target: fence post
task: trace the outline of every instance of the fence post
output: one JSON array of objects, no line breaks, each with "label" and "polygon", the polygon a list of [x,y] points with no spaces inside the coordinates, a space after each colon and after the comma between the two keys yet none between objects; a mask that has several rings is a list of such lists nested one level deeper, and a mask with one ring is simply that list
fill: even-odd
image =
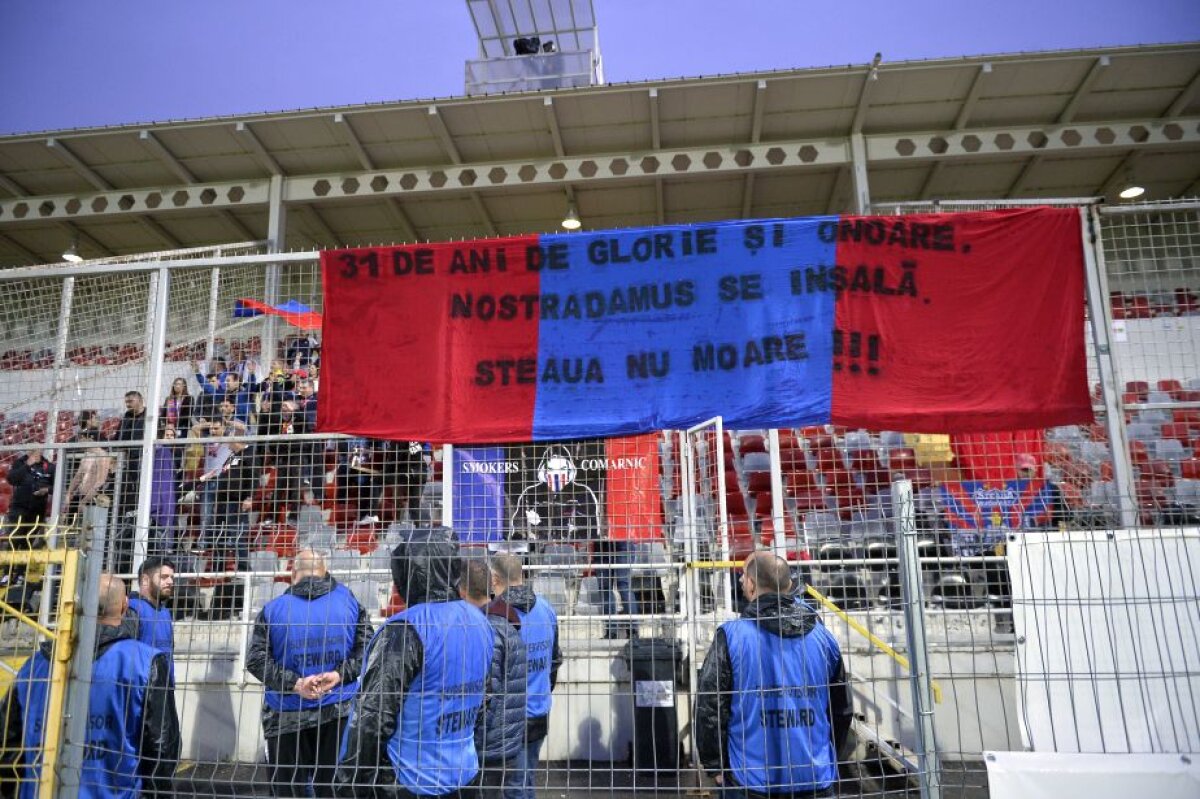
[{"label": "fence post", "polygon": [[913,715],[919,771],[917,776],[922,799],[940,799],[942,794],[940,760],[937,750],[933,716],[934,701],[925,628],[924,605],[921,571],[918,552],[912,484],[910,480],[902,479],[892,483],[891,494],[896,527],[896,533],[906,637],[910,665],[909,680],[912,696]]},{"label": "fence post", "polygon": [[1105,414],[1105,424],[1109,439],[1114,479],[1117,491],[1120,525],[1129,529],[1138,525],[1136,490],[1123,413],[1122,387],[1118,382],[1115,359],[1111,344],[1112,323],[1105,261],[1100,234],[1099,216],[1096,206],[1080,208],[1088,305],[1090,310],[1089,319]]},{"label": "fence post", "polygon": [[145,405],[143,437],[141,443],[140,473],[136,477],[138,481],[138,504],[135,525],[132,570],[135,574],[148,554],[151,497],[153,485],[154,450],[163,391],[162,384],[165,356],[165,346],[170,294],[171,274],[167,268],[161,268],[152,275],[151,287],[149,335],[146,347],[149,369]]},{"label": "fence post", "polygon": [[[58,799],[73,799],[79,794],[83,756],[86,747],[88,714],[96,640],[100,577],[102,573],[107,534],[108,513],[106,508],[91,506],[84,510],[80,549],[86,555],[82,587],[77,585],[78,580],[68,582],[68,568],[64,567],[64,579],[61,585],[60,607],[64,606],[68,592],[77,592],[82,601],[78,609],[78,635],[70,665],[71,670],[66,692],[64,717],[65,727],[62,745],[57,794]],[[60,629],[65,620],[60,616]]]}]

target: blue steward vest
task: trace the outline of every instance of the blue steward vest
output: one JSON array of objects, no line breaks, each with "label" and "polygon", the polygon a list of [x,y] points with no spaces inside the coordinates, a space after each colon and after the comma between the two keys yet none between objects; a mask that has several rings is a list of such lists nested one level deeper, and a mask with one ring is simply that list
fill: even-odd
[{"label": "blue steward vest", "polygon": [[479,761],[474,742],[475,721],[483,705],[494,647],[492,626],[477,608],[463,600],[418,604],[392,617],[389,622],[404,621],[412,627],[422,643],[424,656],[423,666],[412,684],[408,686],[394,733],[387,743],[387,751],[394,768],[398,784],[416,795],[438,795],[448,793],[469,784],[479,771]]},{"label": "blue steward vest", "polygon": [[[337,583],[329,593],[312,599],[307,599],[287,593],[271,601],[264,607],[263,615],[268,627],[269,642],[273,659],[282,666],[304,677],[336,670],[352,651],[360,606],[351,591]],[[286,712],[312,709],[353,699],[358,685],[357,680],[341,684],[320,699],[308,701],[297,694],[268,690],[264,692],[264,703],[273,710]]]},{"label": "blue steward vest", "polygon": [[838,658],[837,644],[828,630],[819,624],[804,636],[785,638],[768,631],[746,618],[723,624],[733,673],[732,707],[727,737],[731,770],[740,785],[759,793],[787,793],[818,790],[829,787],[837,778],[837,758],[833,746],[829,707],[829,679]]},{"label": "blue steward vest", "polygon": [[[158,652],[139,641],[124,638],[108,645],[94,664],[89,699],[87,734],[79,793],[80,799],[136,799],[141,793],[141,779],[138,774],[139,750],[145,694],[149,682],[151,662]],[[50,669],[49,662],[39,651],[22,668],[14,684],[23,715],[23,742],[28,752],[34,752],[42,745]],[[40,769],[40,753],[38,762],[26,765],[24,776],[29,779],[21,785],[21,799],[35,799]]]},{"label": "blue steward vest", "polygon": [[138,640],[169,656],[173,656],[173,620],[170,610],[163,605],[156,609],[150,602],[139,596],[129,598],[129,607],[134,610],[138,618]]},{"label": "blue steward vest", "polygon": [[535,718],[547,715],[550,711],[552,702],[550,679],[550,672],[557,618],[555,611],[544,598],[538,597],[528,612],[516,609],[521,622],[520,635],[527,648],[527,718]]}]

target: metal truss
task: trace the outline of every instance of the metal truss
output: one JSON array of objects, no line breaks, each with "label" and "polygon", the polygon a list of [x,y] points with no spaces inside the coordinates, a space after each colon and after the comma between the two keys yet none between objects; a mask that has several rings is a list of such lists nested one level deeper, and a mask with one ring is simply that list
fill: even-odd
[{"label": "metal truss", "polygon": [[[642,152],[552,157],[501,162],[459,162],[432,167],[396,169],[372,169],[334,174],[283,176],[282,201],[291,205],[386,198],[398,200],[450,193],[467,194],[477,199],[487,191],[556,185],[568,190],[596,184],[650,180],[707,174],[739,174],[748,177],[771,171],[885,166],[925,162],[941,163],[991,157],[1081,153],[1123,155],[1134,153],[1195,148],[1200,142],[1200,117],[954,130],[936,132],[869,135],[855,134],[840,138],[792,140],[686,148],[659,148]],[[145,217],[167,215],[174,211],[221,210],[269,206],[271,179],[246,180],[36,197],[25,196],[0,200],[0,228],[41,220],[57,221],[126,215]],[[866,163],[855,157],[855,137],[860,135]]]}]

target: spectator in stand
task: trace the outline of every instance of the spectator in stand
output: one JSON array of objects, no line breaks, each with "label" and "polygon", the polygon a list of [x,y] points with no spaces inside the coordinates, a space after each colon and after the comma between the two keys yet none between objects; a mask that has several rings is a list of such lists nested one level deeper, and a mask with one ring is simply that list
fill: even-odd
[{"label": "spectator in stand", "polygon": [[324,558],[310,549],[299,552],[293,562],[292,586],[281,596],[269,602],[256,619],[245,668],[265,685],[262,720],[271,768],[271,782],[275,797],[331,796],[343,732],[358,685],[363,656],[373,632],[368,612],[349,590],[328,574]]},{"label": "spectator in stand", "polygon": [[33,448],[23,455],[17,457],[10,467],[7,479],[14,489],[8,515],[9,529],[7,535],[11,548],[25,550],[38,549],[45,545],[41,527],[49,509],[49,500],[54,481],[55,465],[44,458],[41,448]]},{"label": "spectator in stand", "polygon": [[350,504],[351,500],[356,501],[356,508],[360,523],[378,523],[380,519],[380,504],[382,496],[382,474],[372,459],[373,449],[368,447],[368,440],[361,438],[353,438],[341,442],[341,453],[337,470],[338,501]]},{"label": "spectator in stand", "polygon": [[526,731],[524,745],[517,755],[518,787],[506,791],[507,795],[527,799],[535,799],[534,778],[543,744],[548,731],[548,721],[559,669],[562,663],[557,615],[548,601],[536,595],[530,586],[525,585],[521,558],[510,554],[500,554],[491,559],[493,586],[498,595],[498,600],[514,610],[520,620],[520,635],[527,648],[527,680]]},{"label": "spectator in stand", "polygon": [[[118,508],[122,517],[130,517],[136,513],[138,497],[141,460],[141,450],[139,446],[130,446],[120,449],[124,456],[124,463],[120,478],[121,492],[118,504]],[[134,389],[126,393],[124,398],[126,410],[121,420],[114,439],[121,442],[139,443],[144,439],[146,411],[143,395]],[[118,568],[119,573],[128,570]]]},{"label": "spectator in stand", "polygon": [[472,788],[463,793],[473,799],[502,799],[505,789],[516,793],[523,789],[523,774],[518,756],[524,747],[526,720],[527,682],[527,648],[519,633],[520,618],[516,611],[501,600],[491,601],[490,594],[494,582],[488,565],[481,559],[464,560],[459,591],[461,597],[484,612],[494,631],[494,649],[487,689],[488,696],[482,724],[476,724],[475,744],[481,763],[481,771]]},{"label": "spectator in stand", "polygon": [[[1056,528],[1067,523],[1072,515],[1066,502],[1061,487],[1047,476],[1045,480],[1045,500],[1049,508],[1049,526]],[[1017,478],[1024,481],[1038,481],[1038,461],[1032,454],[1022,453],[1016,458]]]},{"label": "spectator in stand", "polygon": [[242,376],[236,372],[231,372],[226,375],[225,384],[225,396],[234,406],[233,416],[249,427],[253,425],[255,409],[259,384],[252,371],[247,381],[243,382]]},{"label": "spectator in stand", "polygon": [[289,342],[287,347],[285,361],[294,370],[305,369],[315,364],[319,354],[319,343],[309,334],[293,337]]},{"label": "spectator in stand", "polygon": [[219,534],[215,540],[215,548],[220,552],[234,555],[238,569],[248,568],[250,514],[252,510],[261,472],[261,462],[255,446],[233,445],[237,448],[216,480],[214,514],[214,523]]},{"label": "spectator in stand", "polygon": [[[201,530],[200,549],[209,549],[215,546],[218,521],[217,512],[219,478],[229,470],[231,459],[244,448],[243,444],[223,440],[228,433],[225,421],[218,419],[210,422],[200,418],[192,428],[191,437],[208,436],[203,445],[203,456],[200,474],[191,487],[198,495],[201,504],[200,523]],[[244,434],[244,428],[231,431],[238,435]]]},{"label": "spectator in stand", "polygon": [[[180,752],[180,733],[167,656],[130,636],[129,626],[123,623],[128,605],[124,583],[112,574],[103,574],[99,586],[96,653],[92,669],[89,692],[87,741],[77,795],[89,799],[96,797],[164,797],[173,796],[173,776]],[[19,768],[20,796],[24,799],[35,797],[41,776],[40,754],[44,741],[53,650],[48,641],[23,664],[0,708],[3,738],[0,742],[0,758],[8,769]]]},{"label": "spectator in stand", "polygon": [[[81,428],[79,434],[73,440],[77,443],[93,442],[94,446],[88,447],[78,459],[78,464],[67,488],[63,506],[64,512],[68,512],[72,509],[80,511],[86,506],[94,504],[106,508],[111,506],[111,497],[108,493],[111,478],[115,465],[115,459],[99,440],[99,426],[93,426],[92,421],[97,418],[94,411],[83,411],[85,415],[89,413],[94,415],[85,421],[81,415]],[[68,454],[68,464],[72,457]]]},{"label": "spectator in stand", "polygon": [[228,372],[223,358],[215,357],[207,364],[208,368],[207,372],[202,371],[200,361],[193,359],[191,363],[191,368],[203,394],[214,395],[224,393]]},{"label": "spectator in stand", "polygon": [[177,513],[177,496],[176,487],[180,481],[180,468],[183,452],[183,447],[171,444],[177,439],[177,429],[168,424],[163,428],[161,438],[165,443],[155,445],[151,483],[150,520],[154,528],[149,542],[152,552],[172,553],[175,548],[175,528]]},{"label": "spectator in stand", "polygon": [[373,461],[382,473],[383,485],[390,487],[395,502],[411,520],[416,520],[419,500],[424,485],[428,478],[430,468],[426,458],[425,446],[420,441],[371,441],[374,452]]},{"label": "spectator in stand", "polygon": [[[300,372],[301,377],[296,382],[296,407],[294,433],[311,434],[317,432],[317,417],[318,399],[313,380],[308,377],[306,372]],[[324,469],[324,444],[318,441],[298,442],[297,451],[300,462],[300,477],[302,489],[320,485]]]},{"label": "spectator in stand", "polygon": [[98,411],[92,409],[88,409],[80,412],[78,423],[79,430],[76,436],[71,439],[75,443],[82,442],[99,441],[103,435],[101,431],[102,425]]},{"label": "spectator in stand", "polygon": [[459,599],[456,588],[461,564],[456,536],[446,528],[417,529],[393,551],[392,574],[394,587],[407,608],[389,619],[368,646],[361,682],[345,737],[337,775],[337,795],[351,797],[460,796],[460,791],[474,780],[480,767],[473,734],[482,711],[494,648],[492,627],[478,609]]},{"label": "spectator in stand", "polygon": [[191,427],[194,401],[188,391],[187,381],[180,376],[173,381],[168,395],[164,400],[160,415],[167,425],[174,428],[186,430]]},{"label": "spectator in stand", "polygon": [[727,796],[748,797],[783,796],[834,796],[839,757],[848,744],[853,712],[843,661],[837,641],[810,607],[791,596],[788,563],[777,556],[760,552],[745,561],[740,582],[747,601],[740,617],[719,627],[701,669],[694,715],[696,742],[701,764]]}]

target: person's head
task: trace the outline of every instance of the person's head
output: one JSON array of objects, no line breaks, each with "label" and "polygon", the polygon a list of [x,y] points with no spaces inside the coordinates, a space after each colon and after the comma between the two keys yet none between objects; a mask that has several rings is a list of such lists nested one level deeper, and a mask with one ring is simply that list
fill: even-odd
[{"label": "person's head", "polygon": [[317,551],[309,549],[299,551],[293,560],[292,569],[292,583],[294,584],[307,577],[323,578],[328,574],[325,558]]},{"label": "person's head", "polygon": [[214,388],[219,387],[220,379],[219,373],[215,372],[211,372],[206,375],[206,381],[209,386]]},{"label": "person's head", "polygon": [[210,422],[208,426],[209,433],[211,437],[223,437],[226,433],[226,422],[222,419],[218,418]]},{"label": "person's head", "polygon": [[791,578],[789,566],[785,560],[769,552],[760,551],[753,553],[746,558],[743,564],[741,584],[743,594],[747,600],[751,601],[766,594],[790,592]]},{"label": "person's head", "polygon": [[178,433],[177,428],[168,424],[163,427],[162,432],[162,438],[170,440],[177,438]]},{"label": "person's head", "polygon": [[81,432],[86,431],[97,431],[101,427],[101,423],[98,411],[91,409],[80,411],[79,424]]},{"label": "person's head", "polygon": [[1038,466],[1037,461],[1031,454],[1023,453],[1016,457],[1016,464],[1018,475],[1021,479],[1032,479],[1036,477]]},{"label": "person's head", "polygon": [[476,557],[463,562],[459,587],[459,595],[466,601],[481,608],[489,602],[492,577],[486,562]]},{"label": "person's head", "polygon": [[170,394],[175,397],[180,397],[188,395],[189,391],[186,379],[179,377],[172,381]]},{"label": "person's head", "polygon": [[236,404],[230,399],[227,397],[220,402],[219,408],[221,416],[226,419],[230,419],[235,415],[236,409]]},{"label": "person's head", "polygon": [[307,399],[313,396],[315,390],[312,379],[305,378],[299,380],[296,385],[297,392],[302,398]]},{"label": "person's head", "polygon": [[137,391],[128,391],[124,397],[125,407],[130,411],[136,414],[141,414],[144,410],[144,400],[142,394]]},{"label": "person's head", "polygon": [[226,388],[227,392],[236,393],[241,389],[241,376],[236,373],[229,373],[226,377]]},{"label": "person's head", "polygon": [[522,585],[524,581],[523,566],[521,559],[517,555],[506,553],[494,555],[491,561],[491,568],[494,584],[499,594],[510,587]]},{"label": "person's head", "polygon": [[141,565],[138,572],[138,591],[141,596],[156,603],[160,603],[170,598],[173,592],[174,577],[176,569],[174,563],[168,558],[155,556],[147,558]]},{"label": "person's head", "polygon": [[97,619],[99,623],[108,626],[120,626],[128,606],[128,601],[125,583],[118,577],[109,573],[103,573],[100,577],[98,595],[98,604]]},{"label": "person's head", "polygon": [[458,552],[458,539],[448,527],[435,526],[413,530],[392,552],[391,568],[393,583],[398,594],[408,606],[424,603],[457,600],[461,564]]},{"label": "person's head", "polygon": [[43,460],[43,452],[41,447],[36,447],[27,451],[26,456],[26,462],[31,465],[39,463]]}]

